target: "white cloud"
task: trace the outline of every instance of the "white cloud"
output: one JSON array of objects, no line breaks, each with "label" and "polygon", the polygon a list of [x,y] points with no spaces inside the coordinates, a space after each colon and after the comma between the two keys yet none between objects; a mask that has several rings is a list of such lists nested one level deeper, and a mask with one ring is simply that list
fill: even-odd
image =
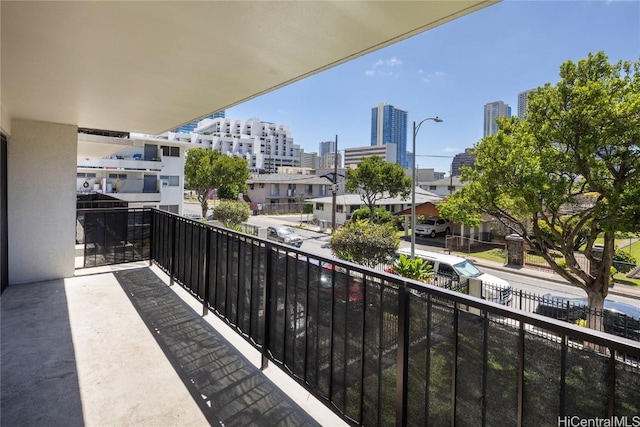
[{"label": "white cloud", "polygon": [[370,68],[365,71],[365,75],[370,76],[393,76],[398,74],[402,67],[403,62],[395,57],[385,60],[377,60]]},{"label": "white cloud", "polygon": [[445,147],[443,151],[448,153],[453,152],[457,152],[458,150],[457,148],[453,147]]},{"label": "white cloud", "polygon": [[426,83],[430,83],[443,78],[445,75],[445,73],[440,71],[431,72],[427,72],[421,69],[417,71],[417,73],[419,77],[422,81]]}]

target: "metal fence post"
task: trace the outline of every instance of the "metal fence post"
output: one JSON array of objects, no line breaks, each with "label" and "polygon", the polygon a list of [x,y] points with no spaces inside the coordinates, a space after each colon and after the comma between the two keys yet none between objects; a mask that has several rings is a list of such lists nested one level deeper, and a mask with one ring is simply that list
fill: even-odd
[{"label": "metal fence post", "polygon": [[396,426],[406,426],[408,421],[407,416],[408,372],[409,338],[410,316],[410,294],[406,287],[406,282],[399,287],[398,302],[398,336],[397,359],[398,367],[396,381]]},{"label": "metal fence post", "polygon": [[210,288],[209,290],[210,268],[209,262],[210,246],[210,237],[211,231],[207,226],[206,230],[205,245],[204,257],[203,261],[204,275],[204,281],[203,304],[203,311],[202,316],[206,316],[208,313],[208,304],[209,296]]},{"label": "metal fence post", "polygon": [[170,266],[170,279],[169,286],[173,286],[174,284],[176,258],[177,245],[176,240],[177,216],[171,216],[171,235]]},{"label": "metal fence post", "polygon": [[268,367],[268,354],[270,347],[271,300],[272,272],[272,246],[268,242],[265,246],[266,258],[266,266],[265,281],[263,289],[263,304],[262,311],[264,316],[262,352],[261,369],[262,371]]}]

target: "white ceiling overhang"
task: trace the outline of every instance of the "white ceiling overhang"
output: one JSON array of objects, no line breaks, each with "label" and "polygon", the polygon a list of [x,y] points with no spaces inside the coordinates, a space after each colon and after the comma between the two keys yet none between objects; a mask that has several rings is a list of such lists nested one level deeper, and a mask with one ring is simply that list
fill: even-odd
[{"label": "white ceiling overhang", "polygon": [[1,95],[3,128],[11,118],[18,118],[76,125],[83,127],[157,134],[210,113],[230,107],[303,78],[391,44],[492,4],[497,1],[281,1],[225,1],[41,2],[1,1]]}]

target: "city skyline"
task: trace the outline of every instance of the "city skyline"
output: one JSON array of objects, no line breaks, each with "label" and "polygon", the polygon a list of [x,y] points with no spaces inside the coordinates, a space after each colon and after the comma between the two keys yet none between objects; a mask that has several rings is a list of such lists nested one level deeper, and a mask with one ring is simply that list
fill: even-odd
[{"label": "city skyline", "polygon": [[289,126],[295,143],[308,152],[316,152],[321,141],[334,140],[338,134],[338,149],[370,145],[371,106],[387,103],[407,111],[407,138],[410,143],[412,122],[439,115],[443,123],[424,122],[416,139],[416,165],[421,168],[434,168],[438,171],[449,171],[453,156],[476,144],[483,136],[483,105],[499,99],[512,106],[518,106],[518,93],[550,83],[557,84],[559,68],[567,60],[576,61],[603,50],[612,62],[623,60],[637,61],[640,51],[640,3],[617,1],[578,1],[570,2],[504,1],[388,47],[348,62],[244,103],[227,109],[227,117],[246,119],[253,117]]}]

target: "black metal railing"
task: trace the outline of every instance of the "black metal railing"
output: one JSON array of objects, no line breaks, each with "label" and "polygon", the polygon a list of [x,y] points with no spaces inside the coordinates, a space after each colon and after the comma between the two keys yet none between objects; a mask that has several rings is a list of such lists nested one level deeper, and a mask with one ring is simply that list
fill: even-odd
[{"label": "black metal railing", "polygon": [[309,253],[252,236],[212,226],[161,211],[152,210],[150,257],[176,281],[202,302],[204,311],[211,310],[263,353],[263,366],[271,360],[346,420],[355,425],[557,425],[559,416],[574,415],[587,419],[640,414],[640,343],[476,298],[452,290],[426,285],[365,267]]},{"label": "black metal railing", "polygon": [[148,209],[132,209],[122,208],[120,209],[78,209],[76,219],[76,244],[82,245],[83,267],[95,267],[150,259],[152,210]]},{"label": "black metal railing", "polygon": [[[640,308],[621,302],[607,299],[603,309],[588,308],[588,301],[586,297],[568,296],[563,296],[548,294],[543,295],[520,289],[511,289],[512,298],[510,304],[514,308],[587,327],[589,322],[597,319],[602,331],[640,342]],[[482,287],[482,297],[486,299],[486,294],[494,295],[502,289],[490,283],[484,283]]]}]

